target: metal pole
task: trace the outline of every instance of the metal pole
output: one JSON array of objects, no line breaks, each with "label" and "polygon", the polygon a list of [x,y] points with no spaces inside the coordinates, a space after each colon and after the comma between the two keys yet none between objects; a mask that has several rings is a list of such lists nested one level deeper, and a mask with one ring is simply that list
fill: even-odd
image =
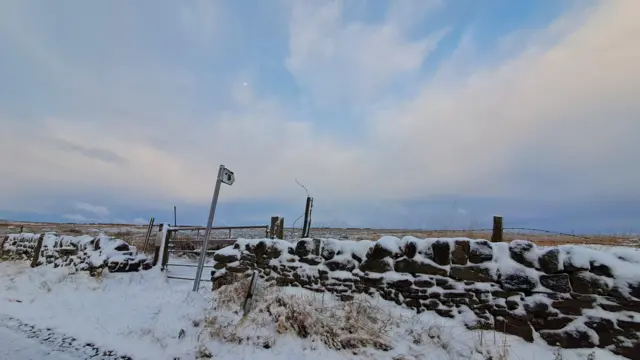
[{"label": "metal pole", "polygon": [[177,227],[177,208],[178,207],[174,206],[174,227]]},{"label": "metal pole", "polygon": [[204,264],[206,256],[207,245],[210,235],[216,208],[218,198],[221,185],[222,176],[224,168],[224,165],[221,165],[218,174],[213,196],[206,230],[204,235],[203,242],[203,247],[199,258],[199,262],[194,281],[193,290],[195,292],[199,290],[199,286],[202,274]]}]

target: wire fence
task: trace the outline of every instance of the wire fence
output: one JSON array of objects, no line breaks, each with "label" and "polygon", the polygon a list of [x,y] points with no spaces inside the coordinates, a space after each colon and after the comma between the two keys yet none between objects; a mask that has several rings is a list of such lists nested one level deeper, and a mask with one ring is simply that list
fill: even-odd
[{"label": "wire fence", "polygon": [[[413,234],[418,233],[422,234],[427,233],[443,234],[458,233],[468,234],[473,233],[488,233],[489,237],[493,230],[492,228],[458,228],[436,229],[386,229],[364,228],[337,228],[318,226],[311,230],[318,236],[319,234],[334,235],[333,233],[340,231],[344,232],[344,239],[350,238],[354,232],[373,233],[377,235],[388,234]],[[528,227],[504,227],[502,230],[507,233],[522,235],[526,235],[526,233],[534,233],[545,234],[592,241],[600,240],[604,238],[615,241],[626,241],[633,240],[640,241],[640,236],[633,234],[619,234],[585,235],[558,231]],[[295,236],[302,230],[294,229],[290,229],[290,238],[295,240]],[[529,234],[534,236],[537,234]]]},{"label": "wire fence", "polygon": [[[505,231],[525,231],[545,233],[550,234],[564,236],[586,239],[591,239],[587,236],[555,231],[541,229],[521,227],[506,227],[502,229]],[[454,232],[490,232],[494,230],[490,228],[478,229],[447,229],[425,230],[420,230],[420,231],[441,233]]]}]

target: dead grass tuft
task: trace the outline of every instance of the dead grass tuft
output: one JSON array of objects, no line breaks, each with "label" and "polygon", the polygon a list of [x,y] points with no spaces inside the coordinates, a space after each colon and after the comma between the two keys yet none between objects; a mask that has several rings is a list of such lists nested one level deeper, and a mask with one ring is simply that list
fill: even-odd
[{"label": "dead grass tuft", "polygon": [[241,308],[244,302],[249,286],[250,278],[238,274],[237,276],[228,276],[229,279],[224,286],[223,286],[216,291],[217,307],[224,310],[236,310]]}]

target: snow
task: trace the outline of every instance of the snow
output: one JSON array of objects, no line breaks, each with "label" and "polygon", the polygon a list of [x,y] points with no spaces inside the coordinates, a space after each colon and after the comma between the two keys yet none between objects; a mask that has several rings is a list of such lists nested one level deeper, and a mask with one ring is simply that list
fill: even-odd
[{"label": "snow", "polygon": [[239,258],[240,258],[241,254],[241,252],[237,249],[236,249],[232,246],[228,246],[216,251],[216,254],[227,256],[235,256]]},{"label": "snow", "polygon": [[195,338],[176,339],[181,328],[192,334],[196,333],[191,321],[201,318],[211,302],[206,299],[211,293],[203,285],[201,293],[191,293],[192,281],[166,280],[165,274],[156,269],[134,273],[104,273],[103,278],[91,278],[85,272],[70,274],[68,269],[40,267],[29,270],[28,264],[5,262],[0,264],[0,285],[3,290],[0,296],[0,314],[13,316],[26,323],[52,328],[82,341],[96,343],[138,359],[166,359],[193,351]]},{"label": "snow", "polygon": [[[640,253],[629,248],[624,251],[620,249],[613,249],[607,252],[573,245],[559,245],[560,252],[574,264],[582,267],[589,268],[591,263],[605,265],[610,268],[613,276],[618,280],[633,283],[640,283],[640,266],[637,265],[640,263]],[[620,259],[621,256],[625,260]]]},{"label": "snow", "polygon": [[492,252],[492,248],[487,246],[481,246],[479,241],[471,241],[470,244],[470,248],[473,252],[484,255],[490,255],[494,252]]},{"label": "snow", "polygon": [[[332,350],[312,339],[302,339],[290,333],[278,334],[274,323],[259,322],[252,315],[243,320],[240,309],[223,309],[216,306],[218,299],[205,284],[194,294],[191,281],[167,279],[167,275],[195,272],[194,268],[174,266],[181,264],[196,265],[194,260],[171,257],[167,272],[161,272],[158,268],[134,273],[105,273],[94,279],[84,272],[72,273],[66,268],[39,267],[32,270],[27,262],[0,261],[0,359],[16,360],[23,359],[79,360],[85,358],[77,354],[57,351],[49,345],[10,330],[1,319],[7,316],[87,342],[131,356],[134,360],[157,359],[194,359],[198,349],[205,348],[213,354],[215,359],[320,359],[324,360],[365,359],[447,360],[452,359],[485,360],[490,354],[495,359],[553,359],[555,350],[538,339],[533,344],[516,337],[490,331],[471,331],[464,326],[476,320],[473,313],[462,307],[463,312],[454,319],[441,318],[432,312],[416,313],[375,296],[367,300],[374,305],[378,316],[388,317],[389,323],[383,338],[394,346],[389,352],[368,348],[345,351]],[[563,256],[568,253],[607,265],[622,279],[628,280],[639,275],[626,268],[631,265],[618,257],[640,260],[640,253],[622,249],[600,252],[590,249],[577,249],[561,246]],[[212,339],[203,328],[205,318],[216,316],[241,335],[258,341],[257,335],[272,339],[271,349],[266,349],[251,342],[240,344]],[[318,294],[298,288],[283,288],[281,293],[294,298],[316,299],[319,316],[345,306],[330,294]],[[507,244],[492,244],[496,254],[489,266],[496,271],[530,271],[510,258]],[[386,237],[377,242],[391,251],[397,251],[408,242],[416,242],[420,254],[424,254],[434,241],[453,241],[457,239],[430,239],[418,242],[413,238]],[[586,359],[592,351],[598,360],[624,359],[601,349],[559,350],[564,360]],[[340,241],[339,245],[340,257],[349,257],[353,253],[365,259],[366,250],[375,242],[367,241]],[[407,275],[390,272],[383,274],[371,274],[371,277],[383,277],[390,281],[406,279]],[[289,242],[268,240],[274,242],[282,250],[284,260],[293,245]],[[356,272],[331,272],[331,278],[352,278]],[[602,310],[585,310],[585,315],[603,316]],[[545,296],[535,295],[529,301],[550,302]],[[225,255],[238,254],[238,250],[228,247],[221,251]],[[243,245],[256,245],[260,240],[247,239],[239,242]],[[105,240],[106,249],[114,249],[119,243]],[[606,313],[610,318],[624,318],[624,313]],[[259,306],[265,299],[257,297],[253,306]],[[300,264],[302,272],[311,269],[305,264]],[[204,272],[203,279],[209,278],[208,267]],[[61,242],[73,241],[64,237]],[[436,286],[429,291],[440,290]]]},{"label": "snow", "polygon": [[52,360],[82,360],[82,358],[72,356],[63,352],[53,351],[48,346],[41,344],[36,340],[30,339],[23,335],[7,329],[0,326],[0,359],[13,360],[39,360],[43,359]]},{"label": "snow", "polygon": [[377,242],[378,245],[392,253],[395,254],[400,252],[400,239],[396,237],[389,236],[385,236],[380,238]]}]

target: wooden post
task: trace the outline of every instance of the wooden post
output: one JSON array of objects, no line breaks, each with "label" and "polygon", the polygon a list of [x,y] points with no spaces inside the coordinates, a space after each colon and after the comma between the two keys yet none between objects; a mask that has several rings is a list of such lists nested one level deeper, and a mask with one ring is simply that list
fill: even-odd
[{"label": "wooden post", "polygon": [[491,240],[493,242],[502,242],[503,240],[503,218],[500,216],[494,216],[493,219],[493,230]]},{"label": "wooden post", "polygon": [[276,234],[276,229],[279,217],[275,216],[272,216],[271,219],[269,230],[269,235],[268,237],[272,239],[275,238]]},{"label": "wooden post", "polygon": [[8,241],[9,237],[8,235],[5,235],[2,241],[1,243],[0,241],[0,259],[1,259],[4,253],[4,246],[7,241]]},{"label": "wooden post", "polygon": [[33,269],[37,266],[41,250],[43,244],[44,234],[41,234],[38,239],[36,245],[32,259],[31,266]]},{"label": "wooden post", "polygon": [[255,270],[252,275],[244,302],[243,307],[243,313],[245,317],[249,312],[251,303],[250,300],[252,299],[254,292],[256,284],[257,277],[256,276],[257,272]]},{"label": "wooden post", "polygon": [[229,231],[229,235],[228,239],[231,239],[232,234],[232,230],[230,227]]},{"label": "wooden post", "polygon": [[284,218],[279,218],[277,228],[277,232],[276,237],[279,239],[284,239]]},{"label": "wooden post", "polygon": [[309,218],[307,228],[307,232],[306,237],[310,237],[310,233],[312,225],[312,216],[314,199],[312,197],[311,199],[309,209]]},{"label": "wooden post", "polygon": [[22,233],[24,229],[24,225],[21,225],[20,228],[20,233]]},{"label": "wooden post", "polygon": [[177,227],[177,208],[178,207],[174,206],[174,226]]},{"label": "wooden post", "polygon": [[154,251],[153,266],[156,266],[159,260],[160,253],[160,249],[161,247],[159,243],[158,245],[158,238],[162,232],[163,230],[163,225],[165,224],[160,223],[158,232],[156,235],[156,239],[154,242]]},{"label": "wooden post", "polygon": [[305,238],[308,237],[309,218],[310,212],[311,201],[311,197],[307,197],[305,209],[303,227],[301,238]]}]

